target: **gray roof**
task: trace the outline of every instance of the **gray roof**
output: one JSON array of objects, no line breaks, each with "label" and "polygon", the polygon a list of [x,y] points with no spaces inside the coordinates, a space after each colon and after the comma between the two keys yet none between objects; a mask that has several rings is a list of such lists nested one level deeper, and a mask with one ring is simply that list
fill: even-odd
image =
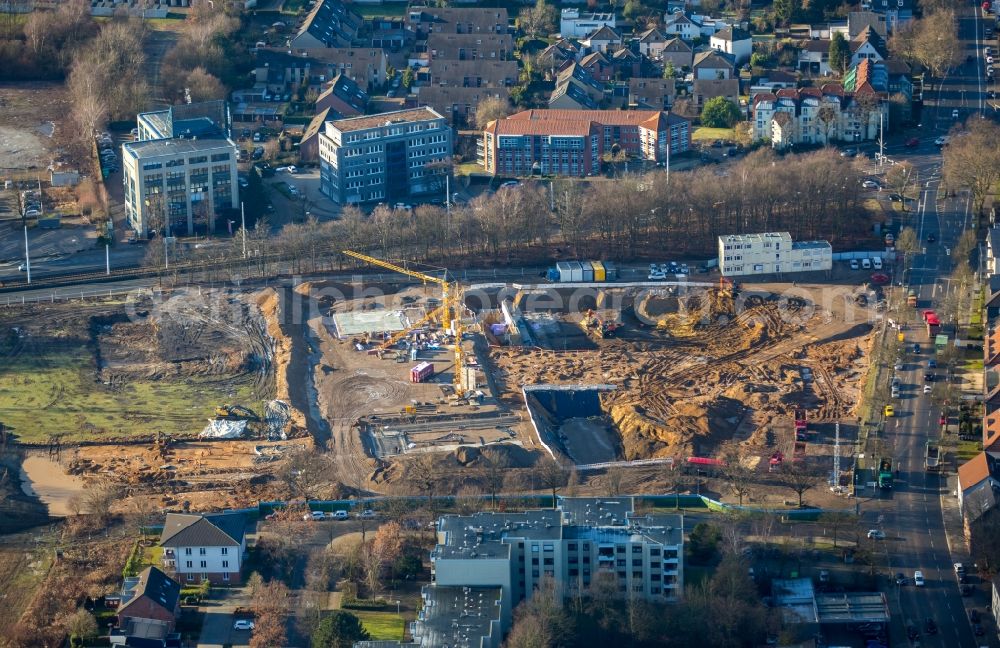
[{"label": "gray roof", "polygon": [[751,33],[737,27],[729,26],[715,33],[712,37],[720,40],[729,41],[736,41],[751,40]]},{"label": "gray roof", "polygon": [[559,497],[559,507],[563,513],[563,517],[566,524],[595,526],[613,524],[624,524],[626,517],[634,511],[634,503],[632,497],[606,498],[589,498],[583,497],[577,498]]},{"label": "gray roof", "polygon": [[244,538],[246,518],[243,513],[232,512],[202,515],[196,514],[179,514],[171,513],[167,515],[159,545],[166,547],[196,547],[239,546]]},{"label": "gray roof", "polygon": [[232,148],[236,145],[225,137],[216,137],[214,138],[182,139],[164,139],[129,142],[123,144],[123,150],[137,158],[184,154],[224,147]]},{"label": "gray roof", "polygon": [[732,57],[726,53],[715,50],[705,50],[694,55],[693,67],[703,66],[711,68],[718,68],[724,66],[732,69],[734,65]]},{"label": "gray roof", "polygon": [[995,257],[1000,257],[1000,225],[992,228],[988,231],[988,244],[992,252]]},{"label": "gray roof", "polygon": [[[422,641],[420,645],[437,647],[450,646],[478,647],[482,645],[492,645],[492,642],[482,640],[500,632],[502,590],[498,587],[470,587],[429,585],[423,588],[422,595],[425,602],[422,613],[423,618],[414,624],[414,639]],[[497,643],[501,637],[496,637]]]},{"label": "gray roof", "polygon": [[150,566],[140,573],[137,583],[129,591],[123,591],[123,601],[118,610],[119,615],[141,597],[145,596],[171,613],[175,611],[179,601],[180,585],[155,566]]},{"label": "gray roof", "polygon": [[359,16],[352,11],[340,0],[321,0],[308,15],[297,35],[309,34],[329,47],[342,45],[349,46],[363,21]]}]

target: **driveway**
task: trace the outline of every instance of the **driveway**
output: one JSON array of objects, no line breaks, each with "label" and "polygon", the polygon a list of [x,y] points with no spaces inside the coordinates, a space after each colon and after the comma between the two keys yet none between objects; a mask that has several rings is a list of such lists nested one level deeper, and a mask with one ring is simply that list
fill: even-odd
[{"label": "driveway", "polygon": [[[248,647],[250,638],[250,631],[239,631],[233,630],[234,618],[233,614],[237,606],[246,604],[244,592],[241,588],[227,591],[221,591],[220,597],[201,607],[199,611],[204,613],[204,619],[200,636],[197,644],[198,648],[222,648],[227,645],[235,648]],[[213,594],[219,590],[213,590]]]}]

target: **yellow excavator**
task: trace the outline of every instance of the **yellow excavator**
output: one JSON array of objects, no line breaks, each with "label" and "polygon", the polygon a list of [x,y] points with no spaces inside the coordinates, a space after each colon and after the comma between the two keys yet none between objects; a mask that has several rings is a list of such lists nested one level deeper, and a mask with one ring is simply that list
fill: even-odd
[{"label": "yellow excavator", "polygon": [[415,329],[431,321],[437,321],[443,329],[451,327],[455,336],[454,355],[454,383],[458,392],[464,392],[464,377],[463,373],[464,363],[461,345],[464,329],[461,322],[463,293],[460,285],[456,282],[450,282],[445,279],[413,270],[406,267],[354,251],[345,250],[341,252],[349,257],[428,282],[441,286],[442,292],[441,306],[431,311],[427,315],[403,330],[395,333],[379,345],[379,349],[385,349],[395,344]]}]

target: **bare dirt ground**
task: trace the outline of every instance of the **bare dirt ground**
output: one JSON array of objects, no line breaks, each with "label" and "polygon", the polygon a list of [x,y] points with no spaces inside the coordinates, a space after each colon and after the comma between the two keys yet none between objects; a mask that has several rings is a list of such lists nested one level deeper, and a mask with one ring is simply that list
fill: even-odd
[{"label": "bare dirt ground", "polygon": [[54,158],[59,158],[61,154],[57,145],[66,129],[70,108],[68,95],[63,84],[40,82],[32,83],[0,84],[0,169],[23,170],[46,167]]},{"label": "bare dirt ground", "polygon": [[[829,310],[802,303],[791,313],[766,297],[740,312],[721,319],[716,309],[707,323],[686,324],[666,302],[637,304],[645,318],[623,317],[624,327],[592,348],[564,351],[530,349],[522,347],[494,347],[491,360],[498,366],[502,399],[513,405],[521,400],[520,386],[535,384],[615,384],[619,388],[602,397],[603,406],[619,430],[626,459],[696,455],[711,456],[723,442],[734,438],[762,452],[785,440],[780,433],[792,427],[792,410],[797,404],[808,408],[813,422],[833,421],[851,418],[858,398],[858,383],[866,371],[871,326],[846,312],[842,300],[832,300]],[[667,320],[666,326],[643,325],[642,318]],[[816,289],[815,304],[822,304],[821,287],[798,287],[802,290]],[[802,380],[803,368],[812,370],[813,380]],[[770,287],[757,287],[766,294]]]}]

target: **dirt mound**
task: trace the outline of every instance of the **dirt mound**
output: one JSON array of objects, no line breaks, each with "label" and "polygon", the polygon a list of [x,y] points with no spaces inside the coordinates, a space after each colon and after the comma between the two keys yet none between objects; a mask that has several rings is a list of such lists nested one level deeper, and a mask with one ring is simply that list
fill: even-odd
[{"label": "dirt mound", "polygon": [[[274,350],[273,361],[276,386],[276,399],[293,404],[289,389],[289,373],[293,346],[291,338],[284,332],[280,324],[281,318],[281,301],[277,292],[269,288],[258,293],[256,301],[267,323],[267,332],[274,342]],[[302,411],[293,406],[289,406],[290,416],[293,427],[306,430],[306,418]]]}]

